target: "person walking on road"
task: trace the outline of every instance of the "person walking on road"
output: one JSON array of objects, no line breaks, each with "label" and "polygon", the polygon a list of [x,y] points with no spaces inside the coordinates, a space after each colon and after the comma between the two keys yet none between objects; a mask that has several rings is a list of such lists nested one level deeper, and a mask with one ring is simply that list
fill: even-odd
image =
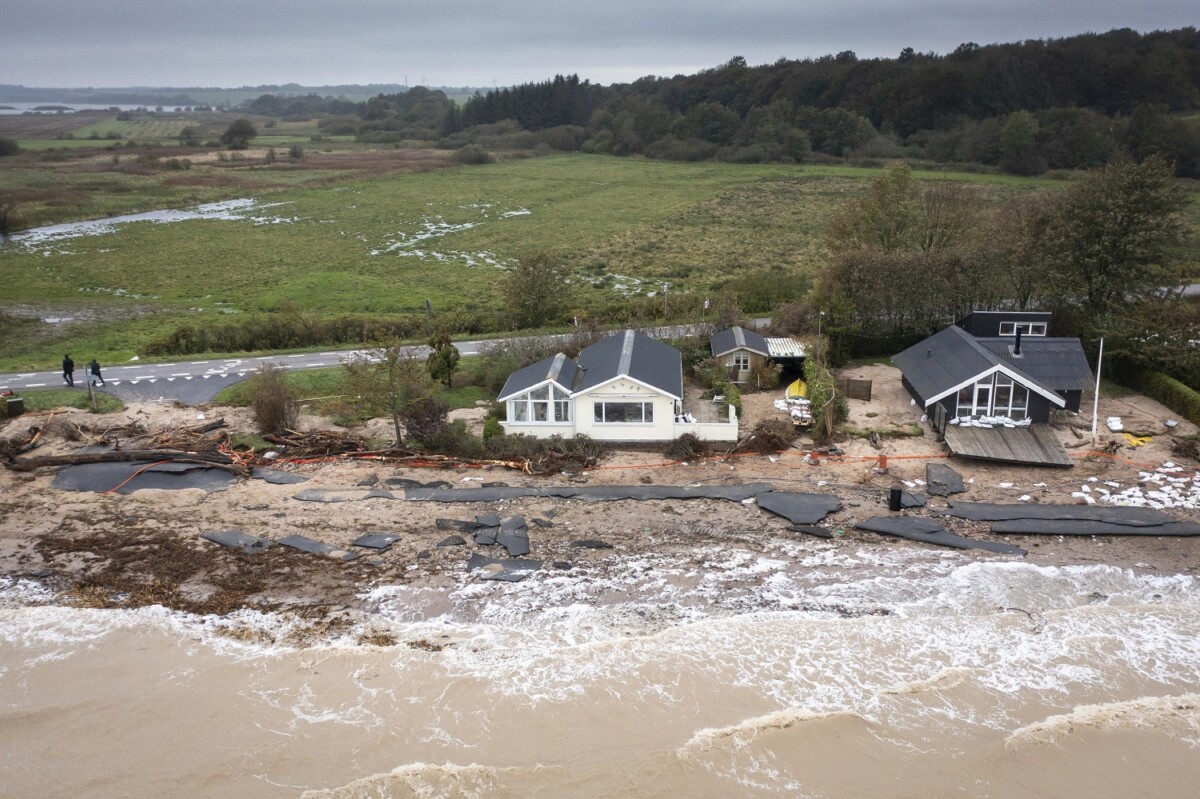
[{"label": "person walking on road", "polygon": [[66,384],[70,387],[74,387],[73,371],[74,373],[74,363],[69,354],[65,354],[63,359],[62,366],[63,377]]},{"label": "person walking on road", "polygon": [[101,375],[100,366],[97,360],[93,358],[90,363],[89,367],[91,376],[91,383],[99,383],[99,385],[104,386],[105,384]]}]

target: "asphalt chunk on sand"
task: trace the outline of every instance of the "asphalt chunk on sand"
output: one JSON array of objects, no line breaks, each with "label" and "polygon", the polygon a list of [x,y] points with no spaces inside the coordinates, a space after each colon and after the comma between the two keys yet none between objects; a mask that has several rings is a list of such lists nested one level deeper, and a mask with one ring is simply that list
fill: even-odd
[{"label": "asphalt chunk on sand", "polygon": [[981,549],[1001,554],[1026,555],[1028,551],[1014,545],[965,537],[947,531],[936,522],[929,519],[904,516],[873,517],[857,524],[855,528],[863,530],[919,542],[960,549]]}]

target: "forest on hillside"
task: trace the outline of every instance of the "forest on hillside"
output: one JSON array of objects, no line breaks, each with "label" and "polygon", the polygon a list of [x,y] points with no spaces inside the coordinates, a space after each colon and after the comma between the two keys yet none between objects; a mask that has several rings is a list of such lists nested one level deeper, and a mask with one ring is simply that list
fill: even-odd
[{"label": "forest on hillside", "polygon": [[442,92],[419,87],[357,103],[331,98],[266,95],[246,104],[248,110],[265,113],[323,115],[322,129],[374,142],[437,141],[443,146],[534,147],[679,160],[716,159],[735,162],[814,161],[848,158],[905,158],[980,164],[1014,174],[1040,174],[1048,170],[1091,169],[1124,157],[1140,160],[1155,154],[1174,166],[1177,176],[1200,176],[1200,31],[1185,28],[1142,34],[1128,29],[1064,38],[982,46],[967,42],[945,55],[904,50],[895,58],[860,59],[852,52],[750,67],[741,56],[699,74],[641,78],[631,83],[602,86],[571,75],[474,94],[461,108]]}]

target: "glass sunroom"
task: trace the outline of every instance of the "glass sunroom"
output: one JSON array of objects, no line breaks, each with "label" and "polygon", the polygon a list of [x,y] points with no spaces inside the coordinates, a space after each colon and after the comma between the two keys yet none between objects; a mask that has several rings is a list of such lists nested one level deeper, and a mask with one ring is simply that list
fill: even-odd
[{"label": "glass sunroom", "polygon": [[568,394],[557,386],[552,384],[546,384],[508,399],[507,417],[509,421],[524,423],[572,423],[571,401]]}]

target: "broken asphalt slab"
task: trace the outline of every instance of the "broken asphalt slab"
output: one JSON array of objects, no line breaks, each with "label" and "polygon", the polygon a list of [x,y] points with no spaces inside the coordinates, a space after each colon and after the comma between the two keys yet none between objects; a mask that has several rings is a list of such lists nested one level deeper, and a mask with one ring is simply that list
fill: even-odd
[{"label": "broken asphalt slab", "polygon": [[496,559],[488,558],[479,554],[473,554],[469,560],[467,566],[468,570],[479,572],[478,577],[482,580],[494,580],[510,582],[517,582],[523,580],[533,572],[541,568],[542,564],[539,560],[521,558],[505,559]]},{"label": "broken asphalt slab", "polygon": [[359,558],[359,553],[353,552],[338,548],[326,543],[300,535],[291,535],[278,541],[279,545],[287,546],[307,553],[319,555],[346,562]]},{"label": "broken asphalt slab", "polygon": [[251,478],[260,479],[271,484],[293,484],[307,482],[310,478],[306,476],[290,472],[280,470],[261,467],[255,467],[252,471]]},{"label": "broken asphalt slab", "polygon": [[1160,525],[1124,525],[1100,521],[1048,519],[1014,519],[994,522],[991,529],[995,533],[1035,535],[1079,535],[1160,536],[1183,537],[1200,536],[1200,524],[1181,521],[1169,521]]},{"label": "broken asphalt slab", "polygon": [[856,528],[885,535],[893,536],[919,542],[960,549],[981,549],[1001,554],[1027,555],[1027,551],[1014,545],[965,537],[949,532],[930,519],[901,516],[875,517],[856,524]]},{"label": "broken asphalt slab", "polygon": [[842,509],[842,504],[839,498],[833,495],[796,492],[778,492],[772,491],[757,495],[757,503],[763,509],[787,519],[793,524],[814,524],[824,519],[827,515]]},{"label": "broken asphalt slab", "polygon": [[1057,520],[1087,522],[1097,522],[1130,527],[1155,527],[1172,523],[1176,520],[1153,508],[1093,505],[1033,504],[1012,505],[992,503],[951,502],[946,514],[975,521],[1005,522],[1023,519],[1030,520]]},{"label": "broken asphalt slab", "polygon": [[440,541],[436,547],[463,546],[467,543],[466,539],[458,535],[454,535]]},{"label": "broken asphalt slab", "polygon": [[209,531],[202,533],[201,537],[214,543],[227,547],[237,549],[248,554],[257,554],[275,545],[271,540],[248,534],[240,530],[232,529],[223,531]]},{"label": "broken asphalt slab", "polygon": [[768,483],[751,483],[737,486],[659,486],[649,485],[627,486],[578,486],[510,487],[444,489],[405,489],[404,498],[411,501],[456,502],[491,502],[532,497],[541,497],[598,501],[692,499],[718,499],[739,502],[773,490]]},{"label": "broken asphalt slab", "polygon": [[926,468],[926,480],[928,493],[934,496],[944,497],[965,492],[965,486],[961,475],[947,465],[938,463],[927,463]]},{"label": "broken asphalt slab", "polygon": [[228,489],[238,478],[227,470],[192,463],[156,463],[152,461],[130,461],[81,464],[63,467],[56,473],[51,486],[61,490],[127,494],[144,489],[176,490],[198,488],[209,493]]},{"label": "broken asphalt slab", "polygon": [[510,557],[520,557],[529,553],[530,549],[528,530],[524,518],[520,516],[513,516],[502,520],[496,542],[505,548]]},{"label": "broken asphalt slab", "polygon": [[374,498],[391,499],[397,499],[392,493],[386,490],[378,489],[365,490],[359,489],[332,489],[310,488],[302,491],[292,498],[302,501],[328,503],[334,503],[360,501]]},{"label": "broken asphalt slab", "polygon": [[352,546],[380,550],[387,550],[393,543],[402,537],[394,534],[381,534],[377,533],[364,535],[352,542]]},{"label": "broken asphalt slab", "polygon": [[825,539],[831,539],[835,537],[834,530],[808,525],[794,524],[787,527],[788,531],[801,533]]}]

